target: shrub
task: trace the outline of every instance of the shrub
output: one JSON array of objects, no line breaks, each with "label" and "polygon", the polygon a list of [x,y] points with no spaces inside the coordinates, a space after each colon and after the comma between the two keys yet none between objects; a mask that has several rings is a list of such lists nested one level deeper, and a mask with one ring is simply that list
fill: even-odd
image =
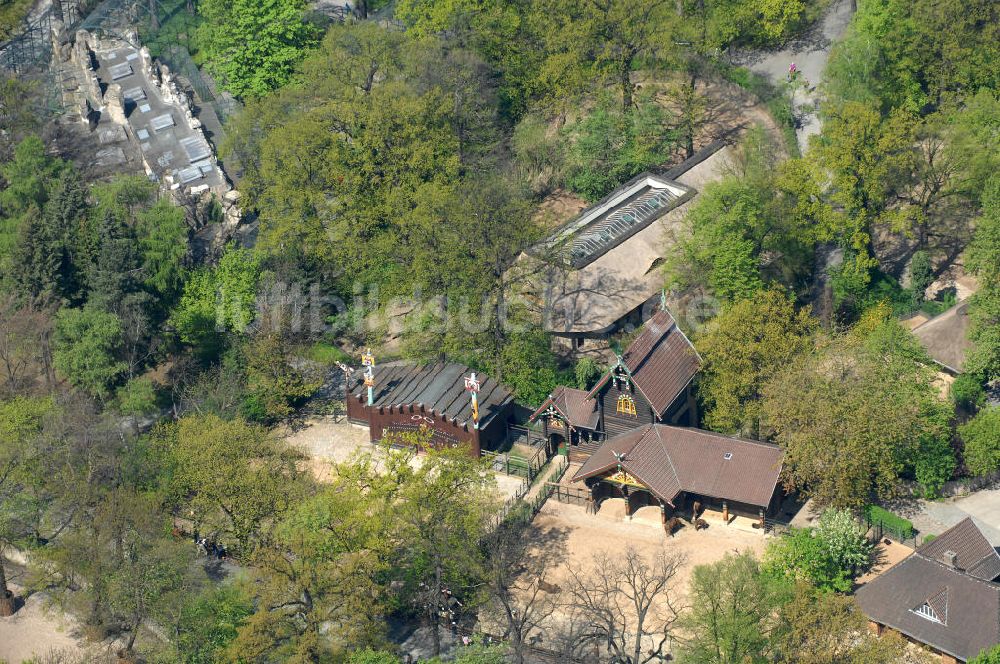
[{"label": "shrub", "polygon": [[964,443],[964,456],[966,466],[970,473],[977,476],[986,475],[1000,469],[1000,407],[992,407],[981,411],[970,421],[958,429],[959,434]]},{"label": "shrub", "polygon": [[986,394],[981,381],[977,376],[970,374],[961,374],[955,378],[950,388],[950,397],[956,407],[962,408],[968,411],[976,411],[984,405],[986,400]]},{"label": "shrub", "polygon": [[817,523],[815,535],[823,544],[835,565],[841,569],[854,571],[866,568],[870,562],[871,546],[867,540],[861,527],[851,512],[843,509],[829,508],[823,512]]},{"label": "shrub", "polygon": [[892,513],[876,505],[868,505],[864,508],[864,512],[870,522],[874,525],[880,525],[886,530],[888,530],[902,539],[908,539],[913,537],[913,524],[908,520]]},{"label": "shrub", "polygon": [[818,537],[814,528],[792,528],[787,536],[772,540],[764,554],[764,571],[775,577],[807,582],[821,589],[845,592],[852,588],[848,570],[838,565],[824,541]]},{"label": "shrub", "polygon": [[925,290],[934,282],[933,267],[929,254],[925,251],[920,250],[914,253],[911,259],[910,268],[910,288],[914,302],[917,306],[925,300]]}]

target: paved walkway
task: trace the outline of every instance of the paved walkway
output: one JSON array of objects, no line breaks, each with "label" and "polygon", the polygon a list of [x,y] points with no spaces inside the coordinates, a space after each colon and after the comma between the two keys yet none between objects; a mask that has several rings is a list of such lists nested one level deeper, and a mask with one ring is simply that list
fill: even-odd
[{"label": "paved walkway", "polygon": [[818,87],[822,80],[832,44],[845,33],[852,16],[851,0],[834,0],[823,19],[814,28],[779,51],[749,54],[742,58],[743,64],[753,71],[769,78],[774,84],[781,85],[786,82],[790,64],[795,63],[800,78],[805,84],[804,89],[798,89],[793,96],[795,111],[801,122],[797,134],[800,150],[804,152],[808,144],[809,137],[819,133],[820,125],[815,108],[819,100]]},{"label": "paved walkway", "polygon": [[960,497],[933,501],[921,500],[901,502],[889,507],[890,510],[910,520],[917,531],[917,544],[921,543],[927,534],[938,535],[967,517],[971,516],[987,538],[996,547],[1000,547],[1000,488],[982,490]]}]

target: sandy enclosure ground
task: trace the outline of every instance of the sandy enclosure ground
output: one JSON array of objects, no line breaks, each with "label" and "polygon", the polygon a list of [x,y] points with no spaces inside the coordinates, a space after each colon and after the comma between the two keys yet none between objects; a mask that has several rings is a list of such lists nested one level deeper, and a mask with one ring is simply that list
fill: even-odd
[{"label": "sandy enclosure ground", "polygon": [[[366,452],[375,449],[370,440],[367,427],[353,425],[344,418],[318,417],[307,420],[302,428],[290,433],[287,438],[290,444],[301,449],[310,459],[308,464],[317,479],[322,482],[331,481],[335,464],[344,463],[360,452]],[[507,476],[501,473],[494,473],[496,479],[499,498],[506,499],[517,494],[522,487],[523,478]],[[421,456],[417,456],[414,463],[420,463]]]},{"label": "sandy enclosure ground", "polygon": [[769,537],[757,532],[751,532],[714,523],[707,529],[697,532],[691,527],[683,527],[671,537],[667,536],[659,522],[659,512],[657,508],[655,520],[640,514],[630,522],[602,514],[591,514],[582,506],[562,503],[549,499],[531,525],[529,536],[550,553],[555,561],[546,574],[546,581],[559,585],[569,581],[569,566],[592,571],[595,555],[603,553],[612,558],[619,556],[630,546],[650,563],[661,550],[669,555],[680,555],[684,560],[674,580],[674,588],[677,596],[686,595],[692,571],[695,566],[718,561],[730,552],[754,551],[758,554],[763,552]]},{"label": "sandy enclosure ground", "polygon": [[[759,532],[725,525],[720,522],[712,523],[708,529],[696,532],[692,527],[681,528],[672,538],[666,535],[661,524],[658,507],[639,510],[631,521],[627,521],[614,510],[603,510],[595,515],[578,505],[558,502],[550,497],[533,521],[527,535],[532,543],[531,558],[547,560],[543,579],[557,588],[545,598],[557,606],[546,622],[555,632],[538,634],[531,638],[544,647],[548,638],[553,638],[572,618],[572,609],[562,605],[570,601],[571,569],[579,570],[584,576],[601,573],[594,558],[604,553],[612,562],[622,558],[630,546],[648,563],[652,564],[659,553],[679,556],[681,561],[669,591],[670,602],[676,610],[685,607],[692,572],[695,566],[719,561],[729,552],[751,551],[761,555],[770,537]],[[484,629],[502,629],[496,617],[485,613],[481,615]],[[664,602],[659,602],[653,605],[653,614],[665,617],[671,615]],[[523,578],[520,583],[523,588],[532,585],[533,579]]]},{"label": "sandy enclosure ground", "polygon": [[857,578],[856,583],[862,585],[875,578],[913,553],[913,549],[887,538],[878,543],[875,548],[874,553],[877,561],[873,568],[863,575]]},{"label": "sandy enclosure ground", "polygon": [[[28,598],[27,602],[14,616],[0,618],[0,659],[15,664],[34,657],[41,657],[57,651],[69,655],[78,655],[84,652],[82,642],[76,635],[78,626],[73,618],[62,614],[56,610],[45,607],[45,599],[41,594],[35,594]],[[15,584],[11,584],[13,590],[18,593],[20,589]]]}]

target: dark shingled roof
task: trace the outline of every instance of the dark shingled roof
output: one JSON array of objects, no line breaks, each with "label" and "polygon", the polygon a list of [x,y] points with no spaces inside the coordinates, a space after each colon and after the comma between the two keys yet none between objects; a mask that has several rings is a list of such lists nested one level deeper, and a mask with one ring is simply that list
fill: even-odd
[{"label": "dark shingled roof", "polygon": [[[461,425],[471,421],[471,400],[464,387],[464,377],[472,373],[467,366],[452,363],[418,366],[406,363],[376,365],[373,407],[419,405]],[[479,395],[480,427],[485,427],[513,398],[509,390],[484,374],[477,374],[481,384]],[[366,398],[366,392],[359,371],[350,391],[360,398]]]},{"label": "dark shingled roof", "polygon": [[530,419],[534,420],[552,406],[565,417],[572,427],[593,430],[598,426],[599,414],[596,408],[596,400],[589,398],[588,391],[562,386],[558,386],[553,392],[532,415]]},{"label": "dark shingled roof", "polygon": [[[1000,643],[1000,586],[976,578],[923,555],[918,551],[856,590],[856,598],[863,613],[872,620],[896,630],[911,638],[964,661],[973,658],[981,651]],[[925,604],[929,605],[940,621],[936,621],[916,613]]]},{"label": "dark shingled roof", "polygon": [[[660,417],[677,397],[688,385],[700,368],[701,360],[693,346],[667,310],[660,310],[644,324],[642,332],[636,337],[622,356],[622,360],[634,383]],[[610,370],[589,393],[592,397],[611,376]]]},{"label": "dark shingled roof", "polygon": [[954,554],[954,567],[981,580],[994,581],[1000,574],[1000,557],[992,545],[970,517],[966,518],[933,540],[921,546],[916,552],[927,558],[933,559],[945,564],[949,564],[950,554]]},{"label": "dark shingled roof", "polygon": [[[682,491],[699,495],[765,507],[770,503],[781,472],[783,453],[776,445],[738,439],[698,429],[651,424],[608,440],[587,461],[574,476],[573,482],[601,475],[617,468],[619,464],[662,500],[670,502]],[[624,455],[622,462],[616,458],[615,453]]]}]

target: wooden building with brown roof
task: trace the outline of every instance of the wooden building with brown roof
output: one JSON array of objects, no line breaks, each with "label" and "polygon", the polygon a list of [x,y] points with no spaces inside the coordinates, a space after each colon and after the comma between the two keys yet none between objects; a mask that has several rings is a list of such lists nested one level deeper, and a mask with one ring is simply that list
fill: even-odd
[{"label": "wooden building with brown roof", "polygon": [[700,368],[701,361],[692,344],[666,309],[661,309],[646,322],[641,332],[617,360],[589,391],[559,386],[530,417],[532,422],[541,422],[551,452],[563,447],[572,461],[583,462],[609,438],[655,422],[687,426],[697,425],[697,407],[691,387],[692,380]]},{"label": "wooden building with brown roof", "polygon": [[917,548],[915,552],[859,588],[856,593],[859,607],[870,620],[873,631],[880,633],[886,629],[895,630],[910,640],[924,645],[935,651],[944,663],[964,662],[1000,643],[1000,584],[996,583],[1000,573],[1000,556],[971,518],[966,518],[933,540]]},{"label": "wooden building with brown roof", "polygon": [[596,509],[602,500],[609,497],[620,497],[626,499],[626,516],[645,505],[660,505],[665,524],[669,516],[692,513],[695,503],[703,507],[717,506],[727,523],[731,514],[751,517],[761,522],[779,499],[778,483],[783,461],[783,452],[777,445],[740,439],[698,429],[655,424],[649,424],[605,441],[574,475],[572,481],[586,483]]}]

